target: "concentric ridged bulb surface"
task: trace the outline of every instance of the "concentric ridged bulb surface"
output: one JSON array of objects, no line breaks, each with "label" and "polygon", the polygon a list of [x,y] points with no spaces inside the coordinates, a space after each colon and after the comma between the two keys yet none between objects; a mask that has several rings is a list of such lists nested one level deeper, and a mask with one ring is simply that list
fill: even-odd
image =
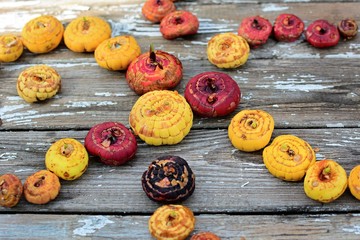
[{"label": "concentric ridged bulb surface", "polygon": [[154,237],[159,240],[167,240],[172,239],[183,240],[187,238],[194,229],[195,225],[195,218],[193,213],[188,207],[181,205],[163,205],[157,209],[149,219],[149,228],[150,234]]},{"label": "concentric ridged bulb surface", "polygon": [[130,125],[136,135],[137,135],[148,144],[153,145],[169,145],[176,144],[182,141],[184,137],[188,134],[192,126],[193,120],[193,114],[191,109],[185,98],[175,91],[163,90],[157,90],[146,93],[139,98],[134,105],[130,113],[129,119]]},{"label": "concentric ridged bulb surface", "polygon": [[300,181],[305,175],[307,170],[316,160],[315,153],[312,148],[307,142],[300,138],[292,135],[281,135],[276,137],[270,145],[264,149],[263,154],[263,160],[267,168],[272,175],[283,180],[290,181]]},{"label": "concentric ridged bulb surface", "polygon": [[64,32],[64,42],[67,47],[72,51],[77,52],[93,52],[101,42],[111,37],[111,26],[103,19],[99,17],[91,16],[81,16],[71,21],[67,26]]},{"label": "concentric ridged bulb surface", "polygon": [[152,162],[149,166],[147,170],[143,173],[142,180],[142,185],[143,189],[147,195],[151,200],[162,202],[173,203],[183,201],[192,195],[195,188],[195,176],[192,170],[186,161],[186,160],[178,156],[162,156]]},{"label": "concentric ridged bulb surface", "polygon": [[57,47],[60,43],[63,37],[64,28],[61,22],[56,18],[52,16],[48,15],[44,15],[35,18],[26,23],[22,30],[21,35],[23,44],[25,45],[28,50],[34,53],[45,53],[49,52]]},{"label": "concentric ridged bulb surface", "polygon": [[247,42],[244,38],[233,33],[221,33],[216,35],[209,40],[207,48],[207,52],[208,60],[213,64],[220,68],[235,68],[245,64],[248,58],[250,52],[250,48]]},{"label": "concentric ridged bulb surface", "polygon": [[94,54],[96,60],[100,67],[110,70],[126,70],[130,63],[137,57],[141,54],[141,49],[137,42],[135,38],[127,35],[128,36],[119,36],[107,39],[100,43],[97,47]]},{"label": "concentric ridged bulb surface", "polygon": [[55,69],[46,65],[36,65],[23,70],[20,74],[17,81],[17,91],[20,97],[22,97],[25,101],[30,103],[45,100],[52,97],[60,90],[61,86],[61,77]]}]

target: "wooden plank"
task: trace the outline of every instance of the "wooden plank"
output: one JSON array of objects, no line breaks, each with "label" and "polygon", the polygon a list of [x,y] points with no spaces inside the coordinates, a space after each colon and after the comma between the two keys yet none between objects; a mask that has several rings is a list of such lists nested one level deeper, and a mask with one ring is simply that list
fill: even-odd
[{"label": "wooden plank", "polygon": [[[330,214],[298,215],[255,215],[237,216],[220,214],[218,215],[202,215],[196,215],[196,222],[195,229],[191,235],[203,231],[211,231],[215,233],[223,239],[235,240],[244,239],[266,239],[287,240],[316,239],[320,240],[337,239],[341,239],[354,240],[359,238],[360,218],[359,214],[340,214],[336,215]],[[148,222],[149,216],[129,216],[107,215],[52,215],[46,214],[42,215],[36,214],[21,215],[11,214],[5,214],[0,216],[0,224],[1,238],[8,239],[38,239],[42,238],[49,239],[102,239],[106,238],[115,239],[124,239],[128,240],[135,239],[153,239],[148,232]]]},{"label": "wooden plank", "polygon": [[[228,4],[216,5],[216,13],[212,4],[196,5],[190,2],[179,2],[180,6],[192,10],[199,15],[201,24],[199,34],[193,37],[171,41],[164,40],[160,35],[157,24],[150,24],[141,17],[139,1],[119,7],[110,6],[109,2],[96,2],[92,1],[84,5],[65,5],[64,9],[74,6],[70,19],[61,18],[65,22],[81,14],[89,13],[103,16],[112,23],[114,34],[135,34],[143,51],[147,51],[149,42],[154,42],[159,48],[173,53],[182,60],[184,67],[184,79],[176,89],[182,94],[188,80],[193,76],[204,71],[224,71],[232,76],[241,87],[243,96],[241,104],[233,114],[225,118],[207,119],[195,117],[194,128],[226,128],[230,118],[237,112],[245,108],[260,108],[268,111],[276,118],[276,128],[327,127],[359,127],[359,85],[358,80],[360,73],[357,64],[360,52],[359,43],[360,37],[348,42],[342,42],[335,48],[321,50],[310,47],[303,38],[294,43],[281,43],[271,40],[263,47],[252,51],[250,58],[244,67],[232,70],[221,70],[210,64],[206,58],[206,45],[209,38],[218,32],[235,31],[240,22],[233,17],[241,18],[248,15],[261,13],[272,20],[283,10],[293,10],[309,22],[315,16],[312,12],[319,12],[318,18],[330,17],[331,21],[340,21],[342,10],[358,19],[360,3],[309,3],[305,4],[291,3],[271,5],[263,4]],[[122,122],[127,125],[129,110],[138,97],[126,85],[124,72],[111,72],[98,67],[91,53],[83,54],[73,53],[63,46],[48,54],[36,55],[26,52],[16,63],[2,64],[0,68],[0,78],[3,85],[0,91],[1,103],[0,107],[1,129],[87,129],[104,119]],[[22,70],[32,65],[44,63],[53,66],[63,75],[63,85],[62,92],[50,101],[40,104],[28,104],[18,97],[14,85],[17,77]],[[18,11],[19,4],[5,4],[6,14],[18,16],[33,7],[25,5],[23,11]],[[15,23],[4,21],[0,29],[4,31],[12,29],[19,31],[23,25],[20,20]],[[42,12],[52,14],[53,3],[43,3],[37,7],[36,13]]]},{"label": "wooden plank", "polygon": [[[234,70],[226,72],[236,80],[242,90],[242,99],[240,104],[234,112],[228,116],[214,119],[208,119],[195,116],[193,128],[226,128],[234,115],[244,109],[263,109],[273,115],[277,128],[325,127],[360,127],[360,97],[358,76],[360,76],[360,69],[356,67],[358,60],[354,59],[347,60],[347,66],[340,70],[336,67],[344,60],[324,59],[315,65],[313,61],[292,59],[274,61],[270,60],[258,60],[249,62],[247,66],[241,70]],[[66,65],[61,63],[50,63],[63,77],[61,92],[52,99],[42,103],[28,104],[17,95],[15,84],[18,75],[26,66],[9,66],[1,71],[5,78],[0,79],[3,84],[0,93],[2,97],[0,110],[2,122],[1,129],[66,129],[89,128],[105,119],[109,121],[119,121],[128,126],[128,118],[131,108],[139,97],[128,86],[125,79],[125,73],[112,72],[101,69],[92,63]],[[184,62],[185,73],[184,80],[174,89],[183,94],[187,81],[193,76],[203,71],[216,71],[217,69],[205,65],[204,61]],[[318,72],[320,64],[322,71]]]},{"label": "wooden plank", "polygon": [[[123,166],[115,167],[106,166],[91,157],[88,170],[80,179],[73,181],[62,181],[62,189],[58,199],[48,204],[39,206],[30,204],[24,199],[13,209],[0,208],[0,212],[38,212],[47,213],[51,212],[66,213],[76,212],[83,213],[152,213],[160,204],[150,201],[143,192],[140,181],[142,173],[146,170],[151,161],[162,155],[177,155],[186,159],[196,175],[196,189],[193,195],[183,204],[189,205],[194,211],[201,213],[274,213],[281,214],[286,213],[349,212],[358,210],[358,201],[347,191],[335,202],[328,204],[321,204],[310,199],[304,194],[302,182],[285,182],[273,177],[263,165],[261,152],[247,153],[236,150],[228,139],[226,130],[192,130],[188,136],[179,144],[170,146],[150,146],[140,141],[138,151],[135,158]],[[52,142],[65,137],[71,137],[83,142],[87,131],[2,131],[0,135],[0,175],[9,172],[17,174],[23,182],[30,174],[45,168],[44,160],[46,152]],[[312,147],[320,149],[316,156],[318,160],[326,158],[335,160],[343,166],[347,173],[358,164],[360,133],[358,129],[335,129],[291,129],[275,130],[273,137],[283,134],[292,134],[307,140]]]}]

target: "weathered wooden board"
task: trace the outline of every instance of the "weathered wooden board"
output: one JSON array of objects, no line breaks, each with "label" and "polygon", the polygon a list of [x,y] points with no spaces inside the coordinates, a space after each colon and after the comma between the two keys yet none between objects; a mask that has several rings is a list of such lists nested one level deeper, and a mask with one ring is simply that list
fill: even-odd
[{"label": "weathered wooden board", "polygon": [[[273,20],[278,14],[284,11],[297,12],[306,22],[318,18],[326,18],[334,22],[339,21],[344,13],[358,18],[359,3],[344,3],[330,4],[324,3],[294,4],[260,4],[216,5],[216,9],[209,3],[202,5],[179,1],[180,7],[189,8],[200,17],[200,31],[196,36],[172,41],[164,40],[158,30],[158,24],[150,24],[140,15],[141,0],[124,6],[110,6],[110,2],[66,5],[60,11],[67,13],[71,10],[73,15],[61,18],[65,23],[78,15],[87,13],[102,16],[112,23],[114,35],[123,34],[131,34],[136,37],[143,51],[147,51],[149,42],[153,42],[158,48],[174,54],[182,60],[184,67],[184,78],[176,90],[183,94],[186,83],[192,76],[205,71],[225,71],[237,81],[242,90],[242,102],[236,111],[226,118],[210,119],[195,118],[194,128],[224,128],[235,113],[246,108],[260,108],[268,111],[276,118],[276,128],[325,127],[359,127],[359,103],[360,95],[358,59],[360,55],[359,38],[346,42],[342,42],[335,48],[321,50],[310,47],[303,38],[293,43],[279,43],[271,39],[264,47],[252,51],[249,61],[243,67],[232,70],[220,70],[208,62],[206,55],[206,43],[215,33],[230,31],[236,32],[240,19],[251,14],[260,13]],[[3,129],[69,129],[88,128],[104,119],[123,122],[127,125],[129,110],[138,97],[127,86],[124,72],[112,72],[102,69],[97,65],[92,53],[83,54],[70,52],[63,44],[57,50],[47,54],[36,55],[26,52],[16,63],[2,64],[0,68],[0,76],[2,80],[0,114]],[[15,85],[17,77],[22,70],[36,64],[47,64],[57,69],[63,78],[62,92],[46,103],[36,104],[27,104],[17,96]],[[17,4],[4,5],[7,14],[31,14],[22,18],[34,17],[28,10],[34,6],[25,5],[23,11],[19,11]],[[52,8],[54,3],[45,3],[35,7],[33,14],[47,13],[62,16]],[[0,28],[4,31],[20,31],[23,25],[20,21],[15,23],[4,20]]]},{"label": "weathered wooden board", "polygon": [[[346,60],[346,66],[339,70],[337,66],[342,63],[344,59],[323,59],[318,61],[321,67],[308,60],[289,59],[273,61],[269,60],[252,60],[241,70],[225,71],[238,82],[242,92],[242,101],[236,110],[230,115],[222,118],[210,119],[195,117],[193,128],[202,128],[206,127],[215,128],[225,128],[236,113],[244,109],[254,108],[266,110],[273,115],[277,128],[322,127],[360,127],[360,84],[359,80],[360,72],[357,59]],[[138,96],[130,89],[126,82],[125,73],[112,72],[99,68],[96,63],[53,63],[48,64],[56,69],[62,77],[62,89],[60,93],[45,103],[29,104],[18,96],[16,90],[16,79],[20,72],[28,66],[22,65],[7,66],[1,70],[2,76],[2,87],[0,93],[2,97],[0,110],[3,129],[66,129],[89,128],[95,124],[106,120],[119,121],[127,125],[129,113]],[[202,61],[184,62],[185,75],[180,85],[176,89],[182,94],[189,78],[203,71],[218,71],[214,67],[206,66],[207,62]]]},{"label": "weathered wooden board", "polygon": [[[0,211],[27,212],[80,212],[87,213],[91,212],[124,213],[150,213],[161,205],[148,200],[141,187],[141,176],[151,162],[157,157],[168,154],[180,156],[187,160],[196,175],[196,189],[192,197],[183,203],[190,206],[195,212],[202,213],[214,212],[245,213],[270,213],[329,212],[334,211],[339,212],[358,211],[358,202],[348,191],[339,199],[333,203],[323,205],[310,199],[304,194],[302,182],[285,182],[273,177],[267,170],[262,161],[262,152],[246,153],[238,151],[233,147],[228,139],[226,130],[194,130],[179,144],[171,146],[150,146],[140,141],[138,150],[135,159],[122,166],[116,167],[106,166],[91,158],[88,171],[79,179],[74,181],[62,181],[62,188],[61,193],[55,201],[43,206],[35,206],[23,200],[17,207],[10,210],[0,207]],[[45,168],[44,162],[45,154],[51,143],[61,138],[70,137],[83,141],[87,131],[28,131],[23,132],[0,132],[0,146],[2,146],[0,160],[0,173],[11,172],[16,174],[24,181],[30,174]],[[360,132],[356,129],[289,129],[275,131],[273,137],[283,134],[293,134],[307,140],[315,148],[321,149],[317,153],[318,161],[325,158],[337,160],[345,169],[349,173],[352,168],[359,164],[359,156]]]},{"label": "weathered wooden board", "polygon": [[[195,229],[191,235],[203,231],[211,231],[215,233],[223,239],[234,240],[256,239],[273,240],[290,240],[315,239],[319,240],[338,239],[355,240],[359,239],[360,218],[359,214],[340,214],[336,215],[330,214],[294,215],[224,215],[226,214],[212,215],[203,214],[195,216],[196,222]],[[1,238],[12,239],[25,239],[29,240],[36,239],[123,239],[125,240],[152,239],[148,231],[148,216],[88,215],[63,215],[33,214],[23,215],[5,214],[0,216],[0,224]]]}]

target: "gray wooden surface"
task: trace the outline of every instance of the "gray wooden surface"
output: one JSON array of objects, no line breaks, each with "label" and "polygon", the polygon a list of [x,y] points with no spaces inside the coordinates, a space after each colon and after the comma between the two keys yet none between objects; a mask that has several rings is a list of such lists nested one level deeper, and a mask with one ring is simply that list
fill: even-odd
[{"label": "gray wooden surface", "polygon": [[[360,21],[360,2],[318,1],[228,1],[224,0],[176,1],[177,8],[192,11],[200,20],[199,33],[194,36],[169,41],[162,38],[157,24],[151,24],[141,16],[142,1],[66,1],[0,1],[0,33],[20,33],[23,26],[27,21],[42,14],[50,14],[59,18],[65,25],[74,18],[81,15],[94,15],[102,17],[111,23],[114,35],[131,34],[136,38],[143,52],[147,51],[150,41],[157,48],[174,54],[182,61],[184,68],[184,78],[175,89],[182,95],[187,82],[192,76],[205,71],[222,71],[230,75],[238,82],[242,93],[241,103],[234,113],[222,118],[208,119],[195,116],[192,129],[182,142],[176,145],[155,147],[147,145],[138,138],[138,151],[135,158],[123,166],[115,167],[105,166],[91,156],[88,170],[80,179],[73,181],[62,181],[62,189],[57,199],[46,205],[33,205],[22,199],[18,205],[12,209],[0,208],[0,239],[152,239],[147,229],[147,221],[154,210],[162,205],[148,200],[141,187],[140,177],[152,160],[161,155],[168,154],[178,155],[186,159],[196,175],[196,189],[193,195],[183,203],[194,211],[197,221],[194,233],[201,231],[213,231],[224,239],[360,239],[360,212],[359,201],[352,197],[348,190],[337,200],[328,204],[322,204],[305,197],[302,182],[292,183],[281,181],[269,174],[262,161],[261,151],[246,153],[234,149],[227,136],[227,127],[232,117],[240,110],[252,108],[267,110],[275,119],[275,128],[272,138],[282,134],[292,134],[303,138],[318,150],[316,154],[317,159],[334,159],[344,167],[347,173],[360,162],[359,146],[360,142],[360,72],[359,68],[360,48],[360,36],[350,41],[341,41],[338,46],[328,49],[314,49],[302,38],[293,43],[280,43],[272,39],[262,47],[251,51],[248,62],[240,68],[229,70],[221,70],[209,63],[206,54],[206,42],[217,32],[236,32],[242,17],[259,14],[273,22],[277,15],[285,12],[294,13],[303,19],[306,26],[313,20],[323,18],[335,23],[346,17],[352,17]],[[8,172],[17,174],[23,182],[30,174],[45,168],[44,160],[46,151],[53,142],[63,137],[71,137],[83,142],[86,134],[93,125],[106,121],[119,121],[128,126],[128,113],[138,97],[127,85],[124,71],[108,71],[99,67],[91,53],[73,53],[63,45],[48,54],[33,55],[26,50],[17,62],[0,64],[0,175]],[[28,104],[16,94],[16,78],[22,70],[35,64],[47,64],[55,68],[62,77],[62,91],[52,99],[43,103]]]}]

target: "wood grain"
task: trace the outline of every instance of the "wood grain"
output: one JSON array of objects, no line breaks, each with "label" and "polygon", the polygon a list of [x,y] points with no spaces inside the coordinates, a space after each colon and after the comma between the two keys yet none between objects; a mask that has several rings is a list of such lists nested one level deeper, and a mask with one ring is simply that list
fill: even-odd
[{"label": "wood grain", "polygon": [[[304,194],[302,182],[285,182],[273,177],[265,167],[262,161],[262,151],[247,153],[236,150],[229,141],[226,130],[207,130],[191,130],[190,134],[179,144],[170,146],[148,146],[139,139],[136,157],[125,165],[116,167],[105,166],[94,158],[90,159],[89,167],[85,174],[79,179],[74,181],[62,181],[62,188],[61,193],[57,200],[43,206],[35,206],[23,200],[16,208],[10,210],[14,212],[75,212],[90,213],[102,212],[119,214],[126,213],[151,213],[160,205],[149,200],[141,188],[140,180],[142,174],[153,160],[162,155],[177,155],[186,159],[196,175],[196,189],[193,195],[184,204],[188,205],[197,213],[221,212],[234,213],[288,213],[345,212],[358,210],[358,202],[348,191],[339,199],[333,203],[324,205],[311,200]],[[0,143],[2,154],[0,160],[0,173],[12,172],[18,175],[24,183],[27,176],[37,171],[45,168],[44,160],[46,152],[52,143],[60,138],[71,137],[83,142],[87,131],[26,131],[24,132],[0,132]],[[359,155],[360,131],[352,129],[338,129],[293,129],[275,130],[273,137],[284,134],[293,134],[306,140],[314,148],[318,148],[317,159],[332,159],[340,163],[348,173],[358,162]],[[10,211],[1,207],[0,211]]]},{"label": "wood grain", "polygon": [[[350,240],[358,240],[360,219],[358,214],[341,214],[335,215],[331,214],[279,215],[236,215],[238,216],[224,214],[214,215],[201,214],[195,216],[196,220],[195,229],[191,235],[203,231],[210,231],[217,234],[221,239],[234,240],[256,239],[283,240],[294,240],[311,239],[324,240],[340,238]],[[149,216],[126,216],[104,215],[51,215],[47,214],[41,215],[37,214],[21,215],[17,215],[3,214],[0,219],[0,229],[3,238],[12,239],[86,239],[122,239],[126,240],[139,239],[152,239],[147,229]],[[28,231],[22,231],[18,229],[26,229]],[[29,236],[29,232],[33,233]]]}]

